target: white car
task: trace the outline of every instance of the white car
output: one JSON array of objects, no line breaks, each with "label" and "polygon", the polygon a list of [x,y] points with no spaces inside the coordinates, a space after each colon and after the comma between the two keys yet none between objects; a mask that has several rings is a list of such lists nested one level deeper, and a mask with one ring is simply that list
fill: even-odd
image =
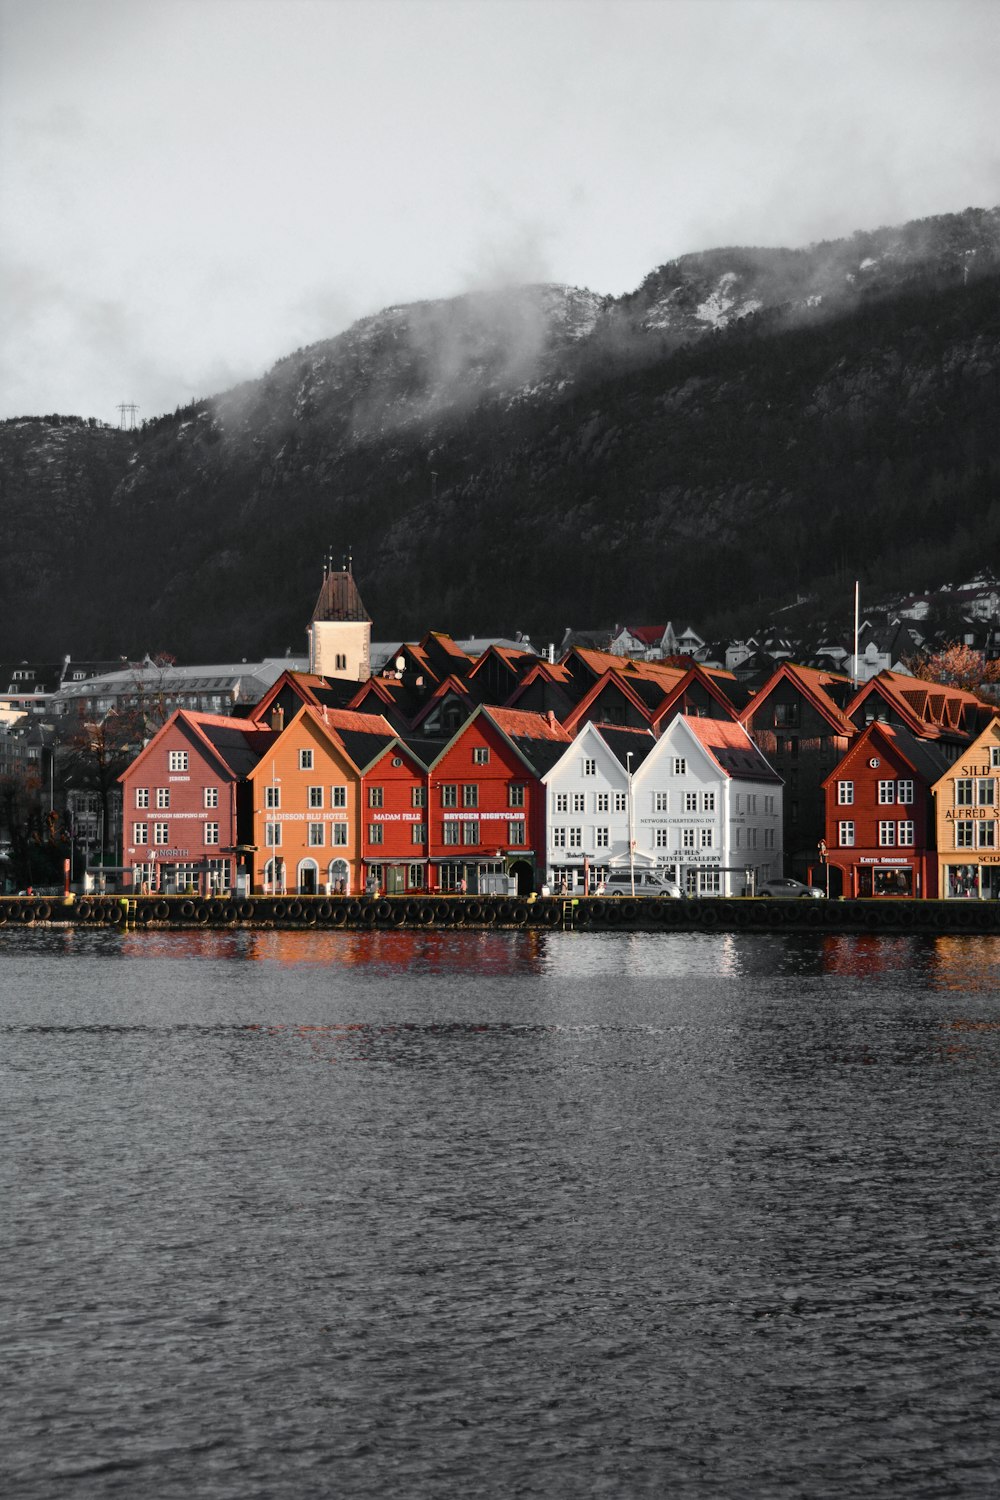
[{"label": "white car", "polygon": [[[680,887],[675,883],[656,871],[636,870],[634,874],[634,894],[636,898],[645,897],[655,897],[680,899],[682,895]],[[629,869],[610,871],[605,880],[604,895],[614,897],[633,897],[633,875]]]},{"label": "white car", "polygon": [[825,891],[818,887],[805,884],[792,878],[777,878],[762,883],[759,887],[757,893],[760,897],[795,899],[814,899],[825,898]]}]

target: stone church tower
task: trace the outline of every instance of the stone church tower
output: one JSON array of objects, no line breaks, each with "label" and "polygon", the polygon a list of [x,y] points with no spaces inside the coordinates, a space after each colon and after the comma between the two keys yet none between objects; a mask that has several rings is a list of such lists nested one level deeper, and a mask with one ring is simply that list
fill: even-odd
[{"label": "stone church tower", "polygon": [[371,619],[362,601],[353,577],[351,559],[347,558],[342,571],[333,571],[329,556],[325,561],[323,582],[308,630],[309,650],[309,671],[318,675],[364,681],[370,676]]}]

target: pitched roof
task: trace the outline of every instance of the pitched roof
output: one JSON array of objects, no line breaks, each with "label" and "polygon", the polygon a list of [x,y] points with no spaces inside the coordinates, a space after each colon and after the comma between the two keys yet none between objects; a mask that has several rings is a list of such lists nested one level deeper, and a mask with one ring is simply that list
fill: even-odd
[{"label": "pitched roof", "polygon": [[349,568],[340,572],[326,572],[312,616],[312,621],[351,621],[370,622],[371,618],[364,606],[354,580],[352,572]]},{"label": "pitched roof", "polygon": [[952,765],[937,744],[915,735],[902,726],[886,724],[876,720],[871,723],[862,734],[858,736],[851,748],[838,765],[823,782],[824,786],[843,776],[844,765],[866,749],[872,740],[880,738],[895,746],[909,765],[926,785],[933,785]]},{"label": "pitched roof", "polygon": [[628,768],[628,755],[635,761],[634,769],[638,768],[657,743],[656,738],[650,730],[592,723],[590,727],[596,731],[622,766]]},{"label": "pitched roof", "polygon": [[318,708],[307,706],[302,710],[334,743],[338,744],[359,771],[364,770],[397,736],[397,732],[385,717],[351,710]]},{"label": "pitched roof", "polygon": [[837,733],[853,737],[857,732],[857,727],[838,704],[833,695],[836,690],[842,693],[849,680],[845,676],[787,662],[781,662],[770,677],[748,701],[739,716],[741,724],[753,717],[779,684],[787,681],[793,684],[818,713],[828,721]]},{"label": "pitched roof", "polygon": [[682,721],[728,777],[781,784],[781,779],[750,738],[745,729],[738,721],[705,718],[685,715]]},{"label": "pitched roof", "polygon": [[540,714],[512,709],[489,707],[481,710],[509,740],[537,774],[541,776],[561,757],[572,738],[571,734],[559,724],[554,715]]}]

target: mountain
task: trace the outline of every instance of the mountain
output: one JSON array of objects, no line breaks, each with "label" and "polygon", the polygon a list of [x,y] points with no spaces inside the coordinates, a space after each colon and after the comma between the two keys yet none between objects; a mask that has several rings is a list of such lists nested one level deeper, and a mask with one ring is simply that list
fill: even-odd
[{"label": "mountain", "polygon": [[686,255],[651,272],[635,292],[619,299],[561,286],[530,286],[392,308],[278,362],[266,376],[125,433],[68,417],[25,418],[0,424],[0,464],[6,546],[0,558],[0,657],[137,654],[149,647],[200,660],[301,650],[326,551],[353,552],[356,578],[382,640],[443,628],[462,635],[524,631],[545,642],[572,625],[694,617],[702,629],[736,627],[804,591],[838,598],[856,576],[873,590],[920,589],[1000,561],[1000,462],[996,415],[1000,393],[1000,209],[970,210],[795,250],[731,248]]}]

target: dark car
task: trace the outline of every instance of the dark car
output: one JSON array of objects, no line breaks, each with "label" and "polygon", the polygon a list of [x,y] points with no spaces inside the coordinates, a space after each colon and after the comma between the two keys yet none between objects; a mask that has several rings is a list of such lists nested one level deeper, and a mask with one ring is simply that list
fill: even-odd
[{"label": "dark car", "polygon": [[825,891],[818,887],[806,884],[790,878],[778,878],[763,882],[758,889],[758,895],[764,897],[794,899],[817,899],[825,897]]}]

